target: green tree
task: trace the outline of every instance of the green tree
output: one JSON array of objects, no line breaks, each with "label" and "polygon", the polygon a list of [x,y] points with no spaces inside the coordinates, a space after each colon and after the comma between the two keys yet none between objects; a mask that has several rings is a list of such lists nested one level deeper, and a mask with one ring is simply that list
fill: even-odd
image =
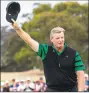
[{"label": "green tree", "polygon": [[[58,26],[62,27],[66,30],[65,35],[66,41],[68,44],[69,45],[74,48],[79,52],[82,57],[82,58],[86,65],[87,65],[88,59],[88,6],[86,4],[82,5],[81,5],[76,2],[64,2],[66,3],[61,3],[57,4],[52,8],[51,9],[51,5],[47,4],[39,4],[37,8],[33,9],[33,16],[31,20],[27,22],[25,22],[22,26],[23,30],[27,32],[27,33],[31,35],[31,37],[38,41],[40,43],[46,43],[50,44],[51,43],[49,39],[50,30],[55,27]],[[20,69],[26,64],[27,67],[21,70],[27,69],[31,69],[35,66],[42,69],[42,65],[41,60],[37,55],[23,40],[18,37],[20,36],[14,36],[10,41],[8,47],[8,51],[6,51],[10,54],[7,56],[12,56],[13,60],[19,65],[20,65]]]},{"label": "green tree", "polygon": [[46,12],[51,10],[51,5],[49,4],[40,4],[39,3],[38,8],[33,9],[33,13],[34,15],[39,13]]}]

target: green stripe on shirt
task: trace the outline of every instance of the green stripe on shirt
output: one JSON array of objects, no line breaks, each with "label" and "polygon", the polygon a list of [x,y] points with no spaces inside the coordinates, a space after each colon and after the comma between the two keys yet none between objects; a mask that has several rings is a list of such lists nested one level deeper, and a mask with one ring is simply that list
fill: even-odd
[{"label": "green stripe on shirt", "polygon": [[75,71],[84,70],[85,70],[85,67],[80,56],[78,52],[76,52],[75,61]]},{"label": "green stripe on shirt", "polygon": [[83,66],[81,67],[77,67],[76,66],[75,71],[85,70],[85,67]]},{"label": "green stripe on shirt", "polygon": [[83,62],[81,61],[79,61],[75,63],[75,66],[78,66],[83,65]]}]

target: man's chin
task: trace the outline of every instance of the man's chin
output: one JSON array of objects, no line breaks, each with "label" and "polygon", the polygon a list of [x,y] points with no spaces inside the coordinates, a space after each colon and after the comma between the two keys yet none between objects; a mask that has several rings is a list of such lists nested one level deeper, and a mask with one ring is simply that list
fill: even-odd
[{"label": "man's chin", "polygon": [[58,48],[60,49],[64,47],[63,45],[59,45]]}]

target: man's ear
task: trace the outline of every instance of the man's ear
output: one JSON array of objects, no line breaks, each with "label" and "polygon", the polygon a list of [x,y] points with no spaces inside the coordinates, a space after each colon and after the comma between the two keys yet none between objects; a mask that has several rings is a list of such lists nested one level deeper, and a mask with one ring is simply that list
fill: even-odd
[{"label": "man's ear", "polygon": [[51,36],[50,41],[53,42],[53,38]]}]

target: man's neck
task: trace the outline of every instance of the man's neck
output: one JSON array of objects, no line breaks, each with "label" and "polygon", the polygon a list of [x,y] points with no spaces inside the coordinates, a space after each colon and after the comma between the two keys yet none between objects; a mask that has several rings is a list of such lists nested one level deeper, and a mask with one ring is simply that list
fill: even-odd
[{"label": "man's neck", "polygon": [[57,51],[62,52],[64,48],[65,47],[60,47],[55,49],[57,49]]}]

